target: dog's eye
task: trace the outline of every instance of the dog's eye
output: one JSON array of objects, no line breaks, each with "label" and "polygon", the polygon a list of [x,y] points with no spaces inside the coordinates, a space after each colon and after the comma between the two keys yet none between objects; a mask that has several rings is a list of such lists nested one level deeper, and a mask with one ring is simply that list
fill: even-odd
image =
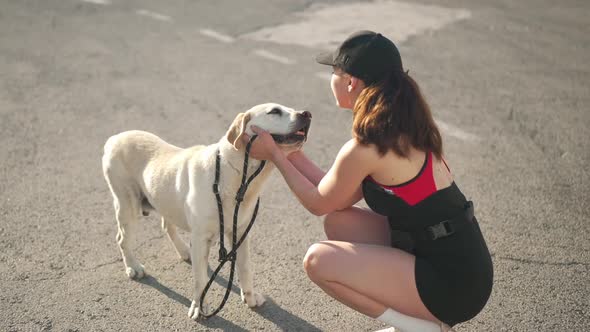
[{"label": "dog's eye", "polygon": [[274,108],[270,110],[267,114],[276,114],[280,115],[282,114],[282,110],[279,108]]}]

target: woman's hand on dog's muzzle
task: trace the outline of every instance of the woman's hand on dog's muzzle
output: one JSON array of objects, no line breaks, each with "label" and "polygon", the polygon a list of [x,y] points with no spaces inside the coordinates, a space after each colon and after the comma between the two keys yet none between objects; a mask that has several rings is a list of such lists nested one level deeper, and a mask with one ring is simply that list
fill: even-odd
[{"label": "woman's hand on dog's muzzle", "polygon": [[[258,137],[253,142],[249,153],[250,157],[259,160],[268,160],[273,161],[275,157],[279,154],[284,155],[270,134],[265,130],[255,126],[252,126],[251,129],[256,133]],[[247,145],[251,138],[250,136],[245,133],[242,136],[243,143]]]}]

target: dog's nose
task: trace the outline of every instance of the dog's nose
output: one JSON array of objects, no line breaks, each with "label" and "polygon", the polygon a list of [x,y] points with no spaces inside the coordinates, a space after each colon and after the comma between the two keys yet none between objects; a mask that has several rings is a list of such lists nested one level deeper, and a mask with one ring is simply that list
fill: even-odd
[{"label": "dog's nose", "polygon": [[304,111],[301,113],[302,117],[307,118],[312,118],[312,114],[308,111]]}]

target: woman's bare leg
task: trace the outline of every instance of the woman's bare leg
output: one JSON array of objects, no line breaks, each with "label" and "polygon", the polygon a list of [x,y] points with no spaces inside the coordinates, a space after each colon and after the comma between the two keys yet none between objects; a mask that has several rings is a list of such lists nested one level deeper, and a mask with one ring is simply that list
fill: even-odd
[{"label": "woman's bare leg", "polygon": [[362,313],[374,318],[379,316],[388,308],[409,316],[440,323],[438,319],[431,314],[421,301],[416,286],[414,273],[415,257],[399,249],[376,245],[335,241],[325,241],[315,244],[310,247],[304,260],[304,266],[309,278],[330,295],[346,305]]},{"label": "woman's bare leg", "polygon": [[[438,321],[424,306],[419,298],[415,284],[414,273],[415,257],[401,250],[391,248],[391,237],[387,218],[365,208],[353,206],[349,208],[328,214],[324,221],[324,227],[327,238],[331,240],[315,244],[309,249],[304,261],[304,266],[310,278],[329,295],[346,305],[358,311],[404,331],[439,331]],[[370,264],[376,264],[381,267],[385,264],[391,265],[398,278],[390,278],[380,270],[365,277],[350,278],[347,273],[373,270]],[[363,256],[373,254],[355,248],[364,247],[380,248],[384,251],[393,250],[385,256],[396,256],[386,258],[382,263],[379,257],[373,262],[368,262]],[[405,301],[408,295],[395,290],[384,290],[391,287],[378,287],[393,282],[404,290],[413,289],[413,300]],[[412,244],[400,234],[396,236],[396,244],[406,249],[412,248]],[[374,292],[382,297],[375,297],[366,292],[367,284],[373,285]],[[323,263],[330,260],[332,264],[340,264],[339,268],[334,269],[329,265]],[[361,260],[365,265],[358,267],[352,264],[357,260]],[[395,260],[402,260],[404,264],[397,264]],[[399,306],[400,298],[403,305],[400,310]],[[356,284],[365,284],[361,287],[355,287]],[[350,259],[353,255],[358,256],[354,259]],[[399,279],[404,279],[401,285]],[[395,301],[389,301],[392,296]],[[392,269],[388,269],[390,274]]]},{"label": "woman's bare leg", "polygon": [[354,206],[342,210],[333,212],[327,215],[324,220],[324,229],[328,240],[341,241],[371,244],[386,246],[390,246],[390,232],[387,218],[372,211],[364,208]]}]

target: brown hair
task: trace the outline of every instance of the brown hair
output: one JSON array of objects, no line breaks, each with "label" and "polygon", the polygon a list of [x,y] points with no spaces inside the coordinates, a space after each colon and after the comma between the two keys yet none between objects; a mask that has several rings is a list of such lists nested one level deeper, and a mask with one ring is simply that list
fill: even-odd
[{"label": "brown hair", "polygon": [[375,144],[381,157],[388,151],[392,150],[400,156],[407,157],[411,147],[426,152],[431,152],[438,158],[442,158],[442,139],[427,103],[422,95],[416,82],[405,72],[392,72],[389,76],[378,82],[365,87],[358,97],[353,109],[353,135],[360,144]]}]

